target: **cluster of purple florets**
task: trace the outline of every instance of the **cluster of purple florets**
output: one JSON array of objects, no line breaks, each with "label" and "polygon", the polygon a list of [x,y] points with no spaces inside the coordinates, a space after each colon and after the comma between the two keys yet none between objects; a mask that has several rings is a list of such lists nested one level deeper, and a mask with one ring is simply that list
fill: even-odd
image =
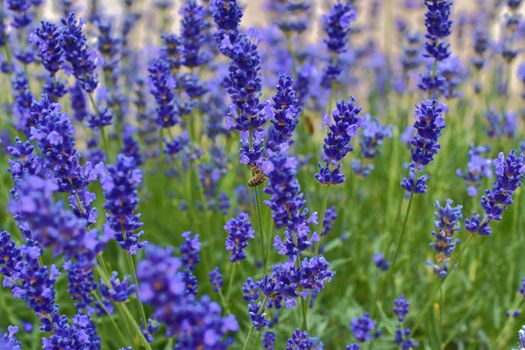
[{"label": "cluster of purple florets", "polygon": [[490,226],[490,222],[495,220],[497,221],[502,220],[502,214],[513,202],[512,195],[522,185],[522,181],[525,173],[525,158],[523,154],[519,154],[513,150],[506,156],[502,151],[493,162],[495,170],[494,172],[496,177],[492,190],[487,190],[481,200],[481,206],[485,213],[483,217],[476,212],[473,212],[471,218],[465,220],[465,228],[472,233],[483,235],[488,235],[492,234],[492,230]]},{"label": "cluster of purple florets", "polygon": [[362,109],[354,105],[355,99],[352,98],[349,102],[344,100],[338,103],[336,108],[332,113],[333,123],[328,115],[325,121],[329,129],[327,136],[324,140],[323,151],[323,159],[325,166],[319,165],[319,172],[315,175],[318,181],[323,184],[338,184],[345,181],[345,176],[340,171],[342,165],[341,161],[348,153],[353,151],[353,147],[351,143],[352,139],[358,134],[359,129],[362,125],[362,120],[359,115]]},{"label": "cluster of purple florets", "polygon": [[455,248],[455,247],[459,240],[454,238],[455,232],[459,231],[462,218],[462,205],[454,206],[452,200],[448,199],[445,204],[445,206],[441,206],[439,202],[434,203],[437,209],[435,213],[436,219],[434,226],[436,230],[432,234],[436,240],[429,245],[434,249],[436,256],[436,263],[429,262],[438,276],[442,278],[446,276],[450,268],[448,265],[451,255]]}]

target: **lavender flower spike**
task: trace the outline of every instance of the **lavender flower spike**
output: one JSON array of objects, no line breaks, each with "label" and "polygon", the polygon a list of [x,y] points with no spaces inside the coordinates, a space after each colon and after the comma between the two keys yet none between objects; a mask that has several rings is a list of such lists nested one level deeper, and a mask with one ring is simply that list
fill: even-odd
[{"label": "lavender flower spike", "polygon": [[337,109],[332,112],[333,124],[330,120],[329,116],[325,116],[325,121],[329,128],[327,136],[324,140],[323,153],[323,159],[325,163],[324,167],[319,163],[320,172],[315,175],[317,180],[323,184],[337,184],[345,181],[344,175],[340,173],[341,161],[349,152],[353,151],[351,141],[357,134],[362,122],[358,115],[362,109],[354,105],[355,99],[353,98],[348,102],[343,100],[337,104]]}]

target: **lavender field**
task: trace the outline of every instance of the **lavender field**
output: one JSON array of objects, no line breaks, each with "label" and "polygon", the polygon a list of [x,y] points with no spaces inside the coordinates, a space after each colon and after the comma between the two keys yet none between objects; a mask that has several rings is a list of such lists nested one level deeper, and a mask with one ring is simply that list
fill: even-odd
[{"label": "lavender field", "polygon": [[52,350],[103,349],[248,350],[525,349],[525,211],[522,184],[525,173],[525,24],[521,0],[243,0],[0,0],[0,350],[39,349]]}]

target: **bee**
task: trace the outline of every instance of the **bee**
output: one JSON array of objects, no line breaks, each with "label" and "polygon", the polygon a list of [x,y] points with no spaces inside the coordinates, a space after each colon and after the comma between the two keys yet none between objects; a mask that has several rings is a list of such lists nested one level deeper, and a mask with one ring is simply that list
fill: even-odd
[{"label": "bee", "polygon": [[266,176],[261,169],[257,168],[255,165],[251,164],[252,177],[249,179],[248,184],[251,187],[255,187],[265,182],[266,180]]}]

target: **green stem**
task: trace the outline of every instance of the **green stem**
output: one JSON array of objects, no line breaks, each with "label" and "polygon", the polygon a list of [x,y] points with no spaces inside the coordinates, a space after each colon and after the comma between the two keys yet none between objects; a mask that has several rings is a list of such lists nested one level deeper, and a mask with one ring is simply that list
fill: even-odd
[{"label": "green stem", "polygon": [[[408,203],[407,210],[406,210],[402,228],[400,235],[399,235],[391,265],[390,274],[394,274],[396,267],[398,257],[401,246],[401,244],[404,238],[408,221],[409,216],[413,201],[414,196],[414,192],[412,191],[411,191]],[[418,172],[416,171],[415,179],[417,180]]]},{"label": "green stem", "polygon": [[99,304],[100,306],[103,310],[108,316],[110,320],[117,332],[123,343],[123,344],[127,344],[126,338],[123,334],[116,322],[112,314],[108,311],[99,295],[97,293],[93,292],[92,294]]},{"label": "green stem", "polygon": [[303,331],[308,332],[308,310],[309,306],[310,298],[304,299],[305,298],[301,298],[302,316],[302,327]]},{"label": "green stem", "polygon": [[[440,281],[436,288],[432,292],[421,310],[418,314],[418,317],[415,322],[413,327],[412,327],[410,336],[412,336],[421,324],[423,317],[430,307],[437,294],[441,289],[445,282],[450,276],[457,268],[455,269],[451,269],[449,273],[444,277]],[[450,266],[453,267],[455,263],[459,264],[461,258],[474,238],[474,234],[471,234],[467,240],[463,247],[455,258],[450,260]]]},{"label": "green stem", "polygon": [[242,350],[245,350],[249,348],[247,348],[252,335],[255,327],[252,324],[251,326],[248,333],[247,337],[243,346]]},{"label": "green stem", "polygon": [[[509,315],[502,329],[502,331],[498,333],[499,335],[497,339],[496,340],[496,349],[501,349],[505,348],[505,344],[508,338],[508,335],[509,329],[514,322],[515,318],[511,315]],[[518,293],[516,297],[512,307],[510,311],[512,312],[517,309],[519,309],[519,308],[523,301],[523,295],[522,295]]]},{"label": "green stem", "polygon": [[[246,339],[243,346],[242,350],[246,350],[247,349],[255,327],[254,328],[253,323],[250,328]],[[258,315],[262,314],[263,312],[269,297],[267,296],[266,296],[263,302],[263,303],[259,308],[257,312]]]},{"label": "green stem", "polygon": [[[138,290],[139,286],[138,278],[137,277],[136,273],[135,264],[133,260],[133,258],[130,253],[125,252],[127,263],[136,289],[134,290]],[[138,295],[136,299],[138,304],[139,312],[140,312],[144,327],[147,327],[148,322],[143,305]]]},{"label": "green stem", "polygon": [[231,293],[232,293],[234,277],[236,272],[236,267],[238,263],[237,262],[233,262],[235,263],[232,263],[232,266],[229,280],[227,293],[226,298],[227,303],[229,304],[230,300]]},{"label": "green stem", "polygon": [[[143,346],[148,350],[152,350],[151,346],[143,334],[139,326],[136,322],[134,317],[123,303],[116,303],[117,308],[122,316],[127,319],[129,325],[131,325],[135,332],[139,337]],[[105,270],[105,266],[104,261],[101,255],[99,257],[99,264],[95,268],[97,272],[108,287],[111,288],[111,281],[109,276]],[[100,265],[100,261],[104,265],[104,269]]]},{"label": "green stem", "polygon": [[[323,229],[323,223],[326,212],[328,199],[329,195],[330,184],[326,184],[325,187],[323,195],[321,211],[320,212],[321,216],[320,216],[318,225],[319,229],[318,230],[320,235]],[[319,251],[321,243],[321,241],[320,240],[316,246],[315,255],[319,255]],[[321,236],[319,236],[319,239],[321,239]]]},{"label": "green stem", "polygon": [[261,203],[260,198],[259,191],[257,187],[256,186],[253,190],[253,191],[255,195],[255,207],[257,218],[258,224],[259,234],[261,238],[260,243],[261,241],[261,251],[263,266],[263,271],[266,271],[267,266],[266,261],[266,256],[265,251],[270,247],[266,247],[264,230],[263,229],[261,210]]}]

